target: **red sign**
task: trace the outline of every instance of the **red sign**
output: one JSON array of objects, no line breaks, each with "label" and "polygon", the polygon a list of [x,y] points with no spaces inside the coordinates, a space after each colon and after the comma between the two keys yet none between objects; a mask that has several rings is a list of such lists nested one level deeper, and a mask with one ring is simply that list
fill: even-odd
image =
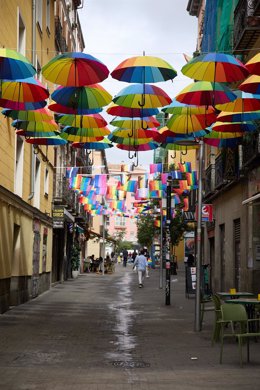
[{"label": "red sign", "polygon": [[[213,220],[213,208],[212,204],[202,204],[202,221],[205,222],[212,222]],[[198,214],[197,205],[196,208],[196,220],[198,220]]]}]

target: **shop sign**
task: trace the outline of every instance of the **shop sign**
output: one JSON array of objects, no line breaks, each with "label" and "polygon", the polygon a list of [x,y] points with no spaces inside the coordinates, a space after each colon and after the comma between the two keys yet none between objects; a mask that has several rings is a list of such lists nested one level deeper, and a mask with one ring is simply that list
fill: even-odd
[{"label": "shop sign", "polygon": [[52,211],[53,223],[53,228],[64,228],[64,207],[54,207]]}]

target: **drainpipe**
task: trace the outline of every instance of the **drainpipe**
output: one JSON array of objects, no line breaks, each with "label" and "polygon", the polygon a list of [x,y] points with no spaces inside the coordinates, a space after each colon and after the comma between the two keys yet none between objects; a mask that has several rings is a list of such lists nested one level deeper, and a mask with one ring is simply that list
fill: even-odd
[{"label": "drainpipe", "polygon": [[[36,57],[35,59],[36,49],[36,0],[32,0],[32,63],[35,68],[36,62]],[[32,144],[31,149],[31,168],[30,189],[30,194],[28,198],[28,202],[29,201],[34,197],[35,189],[35,160],[34,147]]]}]

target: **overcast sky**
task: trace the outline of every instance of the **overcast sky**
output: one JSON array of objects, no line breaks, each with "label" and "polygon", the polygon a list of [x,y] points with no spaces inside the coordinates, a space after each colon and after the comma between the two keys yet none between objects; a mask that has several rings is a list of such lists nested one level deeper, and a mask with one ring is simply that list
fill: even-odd
[{"label": "overcast sky", "polygon": [[[180,69],[185,63],[183,53],[191,56],[196,48],[197,26],[197,18],[190,16],[186,10],[188,0],[85,0],[83,9],[78,10],[85,42],[85,52],[93,55],[106,64],[110,71],[126,58],[143,54],[160,57],[170,63],[179,74],[174,80],[155,84],[167,92],[172,99],[187,85],[194,81],[181,74]],[[110,77],[102,84],[113,96],[129,84],[123,83]],[[130,162],[127,157],[127,152],[121,151],[115,147],[107,152],[108,162]],[[139,153],[142,165],[152,163],[152,152]],[[113,120],[112,116],[103,114],[107,121]]]}]

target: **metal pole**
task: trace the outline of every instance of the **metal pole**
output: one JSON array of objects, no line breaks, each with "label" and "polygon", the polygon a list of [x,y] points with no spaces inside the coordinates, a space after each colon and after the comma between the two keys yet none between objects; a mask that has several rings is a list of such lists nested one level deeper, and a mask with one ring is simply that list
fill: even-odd
[{"label": "metal pole", "polygon": [[166,274],[165,296],[165,303],[166,305],[170,305],[170,300],[171,274],[170,252],[170,234],[171,212],[171,196],[172,178],[169,176],[167,180],[166,201],[166,209],[167,211],[166,224]]},{"label": "metal pole", "polygon": [[103,213],[103,238],[102,236],[103,242],[102,250],[103,254],[103,260],[102,275],[104,275],[105,269],[105,235],[106,221],[106,217]]},{"label": "metal pole", "polygon": [[196,285],[195,308],[195,331],[201,331],[201,313],[200,309],[201,303],[201,275],[202,253],[201,233],[202,225],[202,175],[203,169],[204,147],[204,143],[201,139],[199,143],[200,144],[199,153],[199,173],[198,194],[197,217],[197,245],[196,268]]},{"label": "metal pole", "polygon": [[161,223],[160,230],[160,261],[159,278],[159,288],[162,289],[163,287],[163,203],[161,199],[160,210],[161,210],[160,223]]}]

